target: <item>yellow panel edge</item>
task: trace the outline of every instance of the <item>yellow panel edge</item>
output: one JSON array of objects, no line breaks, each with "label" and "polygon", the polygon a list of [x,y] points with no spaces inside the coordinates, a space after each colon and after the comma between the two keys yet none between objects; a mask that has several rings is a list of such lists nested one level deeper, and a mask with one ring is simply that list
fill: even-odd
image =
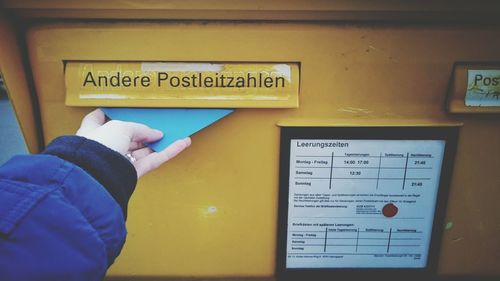
[{"label": "yellow panel edge", "polygon": [[334,119],[336,120],[328,119],[285,119],[277,122],[277,127],[459,127],[463,126],[463,123],[458,121],[443,119],[430,120],[422,119],[403,119],[398,121],[381,119],[379,120],[374,120],[342,119]]}]

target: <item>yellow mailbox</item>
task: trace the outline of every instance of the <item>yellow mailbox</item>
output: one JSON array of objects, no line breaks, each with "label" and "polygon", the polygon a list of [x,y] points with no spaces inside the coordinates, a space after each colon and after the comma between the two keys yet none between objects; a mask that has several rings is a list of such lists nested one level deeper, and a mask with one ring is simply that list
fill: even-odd
[{"label": "yellow mailbox", "polygon": [[[31,152],[36,152],[56,136],[74,133],[84,115],[96,107],[153,108],[232,108],[235,112],[192,136],[193,144],[185,153],[140,180],[130,203],[127,225],[129,234],[124,249],[108,273],[108,278],[225,278],[254,277],[258,278],[293,277],[295,271],[305,278],[320,268],[335,276],[337,268],[378,268],[372,264],[380,261],[380,268],[422,269],[432,265],[439,276],[499,276],[500,244],[498,237],[500,186],[500,122],[498,101],[488,108],[466,105],[467,69],[482,70],[500,69],[500,30],[498,26],[499,7],[489,2],[453,4],[450,0],[431,3],[380,1],[335,2],[315,1],[113,1],[3,1],[0,66]],[[370,257],[359,263],[347,256],[361,252],[360,239],[373,239],[374,246],[364,252]],[[350,241],[344,250],[332,239],[345,239]],[[359,218],[348,220],[351,208]],[[300,230],[310,236],[298,236]]]}]

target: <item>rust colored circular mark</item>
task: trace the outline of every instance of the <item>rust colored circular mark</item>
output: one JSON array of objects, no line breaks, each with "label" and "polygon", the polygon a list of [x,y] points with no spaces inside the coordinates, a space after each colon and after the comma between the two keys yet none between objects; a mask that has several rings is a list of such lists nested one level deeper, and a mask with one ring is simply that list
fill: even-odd
[{"label": "rust colored circular mark", "polygon": [[383,207],[382,212],[385,217],[394,217],[397,213],[398,212],[398,208],[392,203],[388,203]]}]

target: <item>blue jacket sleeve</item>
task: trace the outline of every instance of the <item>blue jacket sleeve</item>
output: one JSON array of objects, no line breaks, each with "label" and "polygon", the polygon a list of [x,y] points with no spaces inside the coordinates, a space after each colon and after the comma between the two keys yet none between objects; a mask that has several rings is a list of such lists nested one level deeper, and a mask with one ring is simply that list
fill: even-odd
[{"label": "blue jacket sleeve", "polygon": [[82,137],[74,136],[63,136],[52,141],[43,153],[53,155],[73,163],[83,169],[87,172],[103,185],[120,206],[125,218],[127,217],[127,207],[129,199],[135,188],[137,180],[137,175],[135,169],[128,160],[116,152],[94,141]]},{"label": "blue jacket sleeve", "polygon": [[10,160],[0,168],[0,272],[1,280],[102,280],[107,269],[113,262],[122,249],[126,235],[125,221],[126,205],[135,185],[137,178],[133,166],[121,155],[95,142],[79,137],[72,136],[58,139],[48,146],[45,154],[27,156],[17,156]]}]

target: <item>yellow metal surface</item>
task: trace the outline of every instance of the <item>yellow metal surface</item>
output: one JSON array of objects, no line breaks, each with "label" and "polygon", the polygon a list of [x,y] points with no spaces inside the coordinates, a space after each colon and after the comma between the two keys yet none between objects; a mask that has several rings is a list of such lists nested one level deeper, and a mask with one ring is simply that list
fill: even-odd
[{"label": "yellow metal surface", "polygon": [[[109,272],[109,276],[145,277],[246,277],[269,277],[274,274],[276,238],[279,148],[279,123],[283,125],[298,120],[304,125],[381,124],[437,124],[450,123],[445,107],[446,94],[454,63],[458,61],[500,61],[500,30],[495,26],[403,25],[349,25],[330,23],[251,23],[191,22],[135,23],[56,24],[36,25],[28,30],[27,41],[40,107],[46,142],[59,135],[74,133],[81,119],[91,108],[65,106],[64,61],[228,61],[300,62],[300,107],[293,109],[238,109],[229,116],[193,136],[193,145],[184,153],[141,180],[130,203],[128,224],[129,234],[125,248]],[[446,220],[454,225],[443,234],[439,271],[441,275],[460,274],[499,274],[500,242],[498,238],[500,215],[497,208],[500,195],[498,169],[500,165],[500,118],[496,115],[481,115],[454,116],[462,125]]]},{"label": "yellow metal surface", "polygon": [[107,19],[143,19],[232,20],[284,20],[293,21],[306,20],[313,21],[336,20],[400,21],[429,20],[435,21],[464,20],[472,22],[497,20],[500,15],[500,5],[497,1],[485,0],[468,1],[464,0],[446,0],[432,1],[410,0],[401,1],[387,0],[335,0],[255,0],[251,1],[243,0],[171,0],[167,1],[147,0],[88,0],[84,1],[52,0],[0,0],[1,3],[13,13],[22,17],[47,18]]},{"label": "yellow metal surface", "polygon": [[229,108],[294,108],[298,106],[299,83],[299,67],[297,63],[222,63],[184,62],[67,62],[65,68],[66,104],[72,106],[168,107]]},{"label": "yellow metal surface", "polygon": [[[39,124],[35,118],[35,114],[36,110],[33,106],[33,102],[32,97],[29,91],[28,82],[26,76],[21,53],[19,49],[18,41],[12,24],[6,19],[4,14],[0,10],[0,75],[3,77],[7,91],[21,128],[27,147],[30,152],[35,153],[39,151],[42,141],[39,137],[37,132]],[[10,137],[0,133],[2,137]]]}]

